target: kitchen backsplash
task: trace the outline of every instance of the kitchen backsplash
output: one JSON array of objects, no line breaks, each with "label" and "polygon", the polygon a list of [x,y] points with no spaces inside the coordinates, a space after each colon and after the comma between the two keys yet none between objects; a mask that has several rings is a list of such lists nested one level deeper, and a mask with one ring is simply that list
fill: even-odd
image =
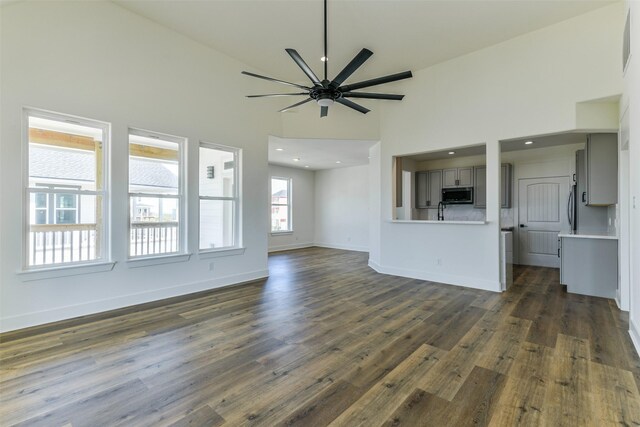
[{"label": "kitchen backsplash", "polygon": [[[472,205],[448,205],[444,211],[445,220],[464,221],[484,221],[486,217],[486,209],[474,209]],[[437,209],[418,209],[418,220],[437,220]],[[501,209],[501,226],[513,226],[513,209]]]}]

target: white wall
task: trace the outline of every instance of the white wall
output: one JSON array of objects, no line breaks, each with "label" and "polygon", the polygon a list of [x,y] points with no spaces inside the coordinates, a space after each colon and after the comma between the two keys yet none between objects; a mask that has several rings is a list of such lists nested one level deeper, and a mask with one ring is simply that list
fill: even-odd
[{"label": "white wall", "polygon": [[[293,168],[269,164],[269,177],[292,178],[292,217],[293,233],[281,233],[273,234],[269,233],[269,251],[274,251],[292,249],[312,246],[314,241],[315,215],[315,176],[314,172],[297,168]],[[270,213],[270,209],[267,209],[267,217]]]},{"label": "white wall", "polygon": [[[380,166],[381,188],[380,214],[376,221],[380,228],[379,248],[371,248],[370,265],[382,272],[494,290],[500,290],[499,263],[499,141],[523,136],[548,134],[577,129],[575,103],[614,96],[622,92],[621,65],[621,37],[624,20],[623,5],[618,3],[499,44],[414,73],[414,78],[403,83],[402,91],[407,94],[402,103],[385,104],[381,114],[381,151],[379,161],[371,164]],[[392,157],[478,144],[487,143],[487,225],[412,224],[391,222],[391,175]],[[591,123],[584,117],[579,125],[597,130],[601,123]]]},{"label": "white wall", "polygon": [[320,246],[361,251],[369,251],[369,165],[358,166],[316,171],[315,198],[316,213],[315,222],[315,244]]},{"label": "white wall", "polygon": [[[244,65],[109,2],[16,2],[2,7],[1,27],[1,146],[2,154],[0,172],[2,211],[0,226],[1,240],[0,292],[1,330],[9,330],[266,276],[267,272],[267,141],[268,135],[281,133],[279,116],[244,98],[242,94],[264,91],[265,86],[241,75]],[[23,192],[18,184],[22,175],[21,152],[21,114],[24,105],[105,121],[112,124],[112,181],[111,228],[115,268],[108,272],[26,282],[16,273],[21,270],[22,237],[21,233]],[[194,254],[188,262],[131,269],[127,262],[127,186],[126,177],[127,153],[127,130],[129,126],[187,137],[188,180],[188,250]],[[243,223],[244,255],[201,260],[197,254],[197,146],[200,139],[243,149]]]},{"label": "white wall", "polygon": [[628,2],[631,12],[631,62],[624,76],[624,91],[620,111],[624,112],[628,105],[629,111],[630,134],[629,147],[629,197],[630,201],[629,214],[630,228],[629,232],[630,258],[630,287],[631,293],[630,316],[630,332],[637,350],[640,352],[640,169],[637,165],[640,165],[640,2],[634,0]]}]

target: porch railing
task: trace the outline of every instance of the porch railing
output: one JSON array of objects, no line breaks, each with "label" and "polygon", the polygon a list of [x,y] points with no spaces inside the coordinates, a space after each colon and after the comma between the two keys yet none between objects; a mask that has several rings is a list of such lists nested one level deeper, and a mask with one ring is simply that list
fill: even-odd
[{"label": "porch railing", "polygon": [[97,224],[31,224],[30,228],[29,241],[29,265],[34,266],[75,262],[95,260],[99,255],[96,250],[98,246],[97,237]]},{"label": "porch railing", "polygon": [[[99,250],[100,245],[97,224],[30,224],[28,256],[29,266],[40,266],[96,260],[100,255]],[[179,243],[178,222],[173,220],[168,222],[135,222],[131,223],[129,246],[129,256],[138,256],[162,254],[179,252]]]},{"label": "porch railing", "polygon": [[178,221],[169,221],[167,222],[132,222],[130,233],[130,256],[138,256],[160,254],[173,253],[178,251],[179,247]]}]

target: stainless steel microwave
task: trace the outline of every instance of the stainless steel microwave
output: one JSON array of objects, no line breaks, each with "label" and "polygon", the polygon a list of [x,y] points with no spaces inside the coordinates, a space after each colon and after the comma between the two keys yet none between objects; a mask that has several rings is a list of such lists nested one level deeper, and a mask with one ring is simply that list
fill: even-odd
[{"label": "stainless steel microwave", "polygon": [[457,187],[453,188],[442,188],[442,202],[446,204],[473,204],[473,187]]}]

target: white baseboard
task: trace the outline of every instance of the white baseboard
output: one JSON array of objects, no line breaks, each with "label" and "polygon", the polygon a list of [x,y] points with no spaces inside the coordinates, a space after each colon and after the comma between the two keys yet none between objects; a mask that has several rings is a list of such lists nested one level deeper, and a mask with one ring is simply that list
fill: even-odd
[{"label": "white baseboard", "polygon": [[267,248],[269,253],[289,250],[306,248],[316,246],[312,243],[303,243],[299,244],[281,245],[280,245]]},{"label": "white baseboard", "polygon": [[499,280],[495,281],[473,278],[469,277],[446,274],[417,270],[405,269],[383,266],[373,261],[369,260],[368,265],[373,269],[379,273],[405,277],[434,282],[496,292],[501,292],[502,285]]},{"label": "white baseboard", "polygon": [[629,333],[637,354],[640,354],[640,335],[638,327],[635,326],[635,324],[631,318],[629,321]]},{"label": "white baseboard", "polygon": [[346,245],[327,243],[319,243],[317,242],[313,244],[316,246],[326,248],[345,250],[357,251],[360,252],[369,252],[369,248],[365,246],[353,245]]},{"label": "white baseboard", "polygon": [[10,317],[0,318],[0,333],[78,317],[126,307],[207,290],[218,288],[265,278],[269,276],[269,270],[259,270],[251,272],[217,278],[209,280],[195,282],[134,294],[51,309],[43,311],[28,313]]}]

